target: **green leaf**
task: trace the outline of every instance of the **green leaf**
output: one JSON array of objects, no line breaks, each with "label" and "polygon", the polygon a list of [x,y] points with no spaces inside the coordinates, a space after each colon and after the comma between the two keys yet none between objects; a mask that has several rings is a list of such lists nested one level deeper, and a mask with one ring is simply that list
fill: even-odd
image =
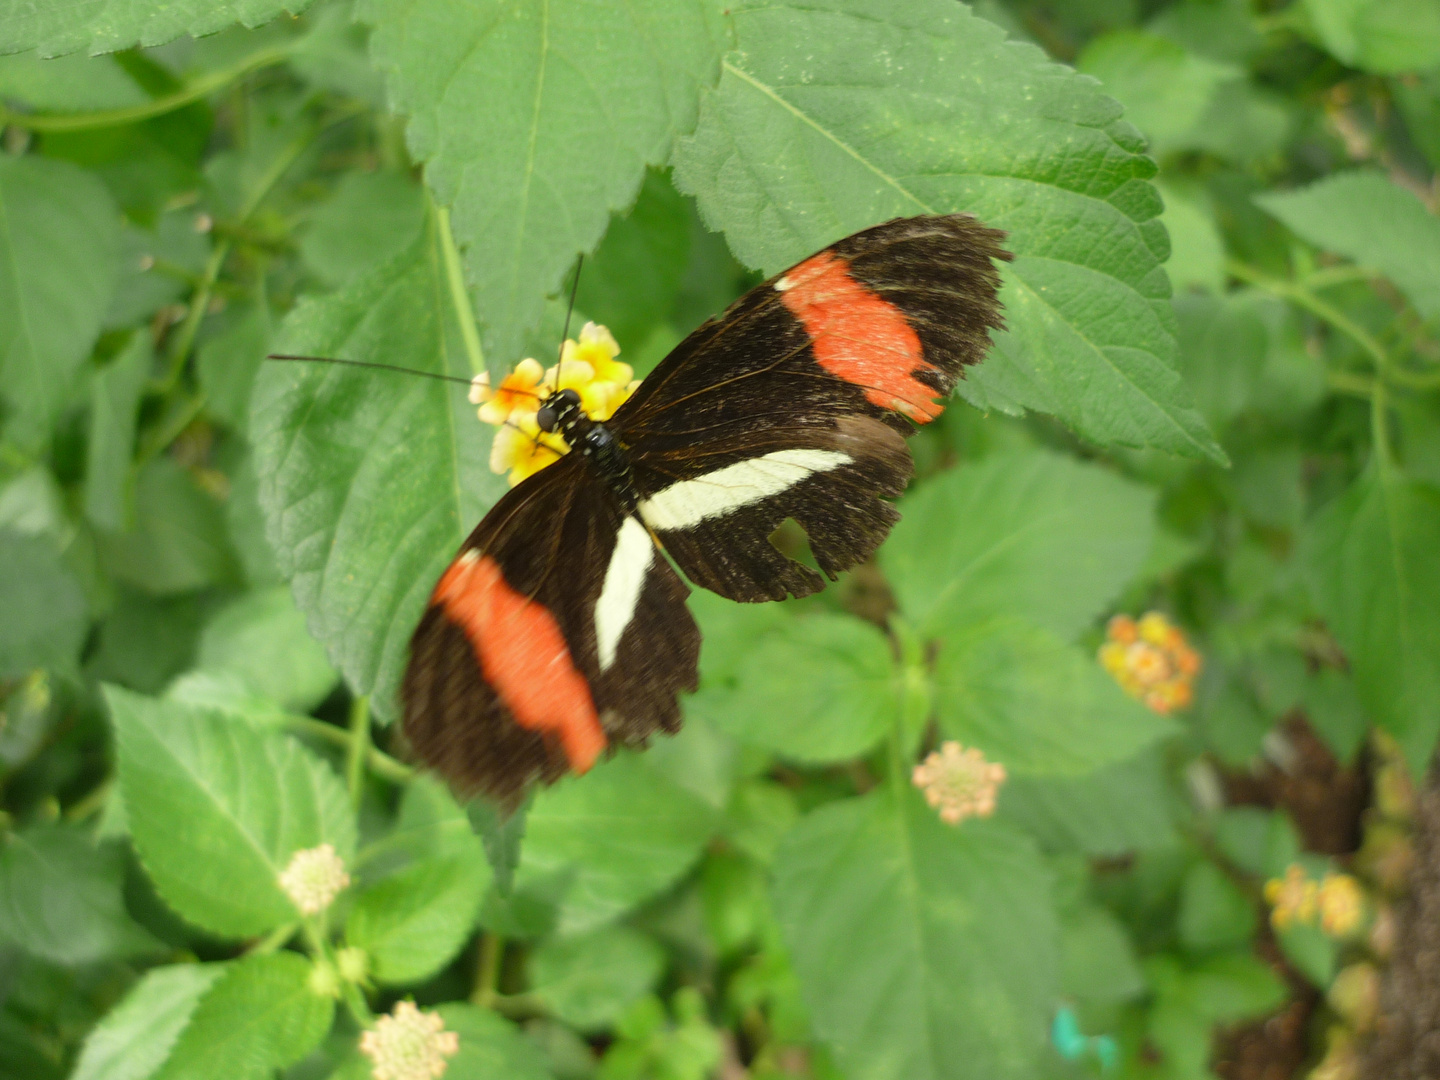
[{"label": "green leaf", "polygon": [[720,730],[738,740],[804,763],[843,761],[863,754],[883,735],[898,714],[899,691],[888,641],[878,629],[849,615],[821,614],[788,620],[754,642],[751,653],[738,667],[735,689],[705,713]]},{"label": "green leaf", "polygon": [[162,44],[182,35],[204,36],[238,23],[254,28],[285,13],[300,14],[312,0],[182,0],[158,4],[150,0],[101,0],[85,3],[34,3],[30,0],[0,0],[0,52],[7,53],[35,49],[46,58],[83,49],[93,54]]},{"label": "green leaf", "polygon": [[1125,105],[1126,117],[1151,139],[1158,152],[1187,147],[1186,137],[1197,127],[1221,83],[1241,77],[1243,70],[1231,64],[1219,63],[1191,52],[1172,41],[1142,30],[1126,29],[1103,34],[1091,40],[1076,61],[1077,69],[1100,80],[1105,91]]},{"label": "green leaf", "polygon": [[1346,673],[1328,667],[1322,669],[1305,684],[1304,699],[1306,718],[1341,763],[1348,765],[1353,762],[1368,732],[1368,721],[1359,700],[1353,679]]},{"label": "green leaf", "polygon": [[1177,926],[1181,942],[1187,948],[1198,953],[1211,952],[1245,945],[1253,936],[1256,926],[1256,912],[1254,902],[1242,892],[1237,885],[1212,863],[1200,860],[1188,870],[1182,885]]},{"label": "green leaf", "polygon": [[355,826],[344,787],[328,765],[291,738],[175,701],[149,699],[109,686],[105,691],[115,725],[119,778],[134,843],[161,897],[193,924],[229,938],[258,935],[297,918],[297,911],[276,881],[296,851],[328,843],[347,861],[355,846]]},{"label": "green leaf", "polygon": [[250,398],[255,377],[268,351],[273,330],[268,310],[261,305],[243,306],[233,314],[224,329],[204,341],[197,351],[196,370],[200,385],[206,396],[205,403],[206,410],[242,435],[247,430]]},{"label": "green leaf", "polygon": [[999,796],[999,818],[1019,826],[1034,836],[1047,852],[1077,852],[1100,857],[1118,857],[1130,852],[1164,847],[1175,841],[1175,804],[1161,754],[1152,749],[1126,761],[1079,776],[1015,776],[1007,780]]},{"label": "green leaf", "polygon": [[141,331],[134,334],[129,345],[109,364],[94,376],[90,385],[90,425],[84,493],[85,515],[99,527],[111,531],[121,531],[129,524],[136,426],[140,401],[153,364],[153,350],[149,333]]},{"label": "green leaf", "polygon": [[477,798],[467,803],[465,810],[471,826],[482,840],[487,859],[492,869],[497,892],[503,897],[511,893],[515,871],[519,865],[528,811],[528,802],[505,814],[491,804]]},{"label": "green leaf", "polygon": [[536,795],[527,818],[525,843],[517,879],[519,889],[538,879],[559,876],[569,881],[560,906],[558,929],[562,933],[576,933],[602,925],[669,886],[691,866],[718,825],[718,815],[706,802],[658,774],[633,753],[624,752],[582,777],[566,779]]},{"label": "green leaf", "polygon": [[343,174],[332,197],[314,212],[301,235],[300,253],[307,266],[328,286],[342,286],[412,246],[425,227],[425,203],[421,187],[403,173],[391,171],[364,172],[354,171]]},{"label": "green leaf", "polygon": [[87,605],[82,588],[62,562],[53,540],[44,536],[30,536],[6,529],[0,531],[0,595],[3,599],[4,613],[0,618],[0,679],[14,679],[38,667],[73,672],[88,628]]},{"label": "green leaf", "polygon": [[1404,478],[1387,466],[1373,464],[1350,489],[1323,509],[1312,522],[1303,541],[1302,556],[1313,601],[1347,653],[1361,702],[1372,720],[1397,738],[1417,775],[1423,775],[1440,732],[1440,559],[1440,490]]},{"label": "green leaf", "polygon": [[369,953],[371,974],[381,983],[406,984],[419,983],[446,966],[469,937],[492,874],[473,835],[468,853],[424,859],[364,889],[357,898],[346,925],[347,942]]},{"label": "green leaf", "polygon": [[1061,988],[1065,995],[1085,1004],[1104,1004],[1119,1003],[1135,998],[1145,990],[1145,982],[1129,938],[1120,922],[1105,909],[1093,904],[1086,904],[1064,916],[1061,923]]},{"label": "green leaf", "polygon": [[508,1080],[551,1080],[551,1075],[541,1056],[540,1050],[513,1025],[493,1012],[470,1005],[451,1003],[437,1008],[447,1029],[458,1033],[459,1048],[457,1055],[450,1059],[445,1075],[447,1080],[492,1080],[501,1076]]},{"label": "green leaf", "polygon": [[311,1051],[329,1031],[335,1002],[310,990],[307,983],[313,965],[295,952],[247,956],[229,965],[220,979],[206,992],[155,1080],[212,1080],[223,1075],[228,1080],[268,1080],[276,1069],[291,1065]]},{"label": "green leaf", "polygon": [[239,567],[228,540],[223,508],[214,496],[199,486],[194,476],[169,455],[151,459],[138,473],[135,486],[135,523],[131,530],[102,537],[101,560],[117,579],[158,595],[170,595],[238,581]]},{"label": "green leaf", "polygon": [[1147,1036],[1163,1057],[1168,1075],[1199,1080],[1210,1075],[1207,1065],[1211,1054],[1215,1025],[1233,1023],[1263,1015],[1286,999],[1286,984],[1266,965],[1251,955],[1230,955],[1213,958],[1191,969],[1183,968],[1173,957],[1163,954],[1151,958],[1146,965],[1147,976],[1158,997],[1151,1011]]},{"label": "green leaf", "polygon": [[[356,693],[368,694],[381,716],[391,714],[411,635],[436,580],[469,529],[506,486],[488,467],[489,430],[478,422],[462,388],[427,379],[316,364],[264,364],[252,398],[251,436],[269,542],[311,628]],[[469,375],[452,321],[443,264],[432,227],[407,250],[331,296],[301,302],[285,320],[277,347],[280,352],[381,361],[413,369]]]},{"label": "green leaf", "polygon": [[144,693],[159,693],[174,677],[191,666],[206,612],[206,605],[194,594],[165,599],[125,588],[117,589],[114,606],[100,624],[98,647],[88,661],[87,670],[95,679],[119,684]]},{"label": "green leaf", "polygon": [[[47,443],[60,410],[70,396],[77,371],[93,346],[117,283],[120,214],[100,180],[69,163],[40,157],[0,155],[0,392],[11,410],[5,425],[8,436],[31,450]],[[7,17],[0,5],[0,37]]]},{"label": "green leaf", "polygon": [[1440,315],[1440,220],[1430,213],[1414,194],[1375,172],[1357,171],[1332,175],[1297,191],[1256,195],[1254,201],[1307,241],[1321,249],[1338,253],[1385,274],[1408,296],[1422,316],[1430,320]]},{"label": "green leaf", "polygon": [[1154,493],[1107,470],[1044,450],[992,457],[943,474],[914,490],[900,504],[903,517],[879,556],[903,612],[924,637],[964,631],[996,615],[1019,615],[1070,640],[1096,619],[1143,564],[1151,544]]},{"label": "green leaf", "polygon": [[731,7],[737,49],[725,57],[718,89],[705,98],[695,135],[676,148],[676,180],[681,189],[696,196],[707,225],[721,230],[742,262],[774,273],[850,232],[896,216],[964,210],[1009,233],[1006,246],[1015,253],[1002,290],[1008,332],[996,335],[995,353],[960,386],[965,397],[983,407],[987,398],[1055,414],[1089,439],[1224,459],[1175,372],[1175,347],[1162,262],[1168,252],[1156,193],[1145,181],[1155,171],[1132,127],[1117,122],[1120,108],[1087,79],[1049,61],[1032,45],[1005,42],[1001,29],[944,0],[910,0],[856,12],[840,0],[801,5],[747,4]]},{"label": "green leaf", "polygon": [[610,926],[579,936],[549,938],[529,958],[530,991],[555,1015],[578,1030],[589,1032],[612,1027],[630,1005],[651,991],[664,969],[665,952],[651,937],[627,927]]},{"label": "green leaf", "polygon": [[111,56],[98,57],[76,56],[46,60],[33,53],[0,56],[0,98],[19,101],[40,112],[77,112],[121,108],[144,104],[151,100],[125,69]]},{"label": "green leaf", "polygon": [[308,712],[328,695],[337,680],[320,644],[310,635],[288,589],[281,586],[249,593],[220,610],[202,632],[197,666],[206,671],[235,673],[260,694],[296,712]]},{"label": "green leaf", "polygon": [[1018,834],[989,822],[968,821],[959,830],[942,824],[915,792],[906,791],[899,806],[890,792],[881,789],[861,798],[833,803],[811,813],[789,834],[776,858],[774,885],[775,910],[818,1035],[828,1046],[845,1076],[858,1080],[1031,1076],[1058,982],[1058,929],[1050,901],[1050,882],[1035,850]]},{"label": "green leaf", "polygon": [[1178,322],[1181,351],[1181,369],[1203,412],[1212,424],[1221,427],[1243,410],[1250,402],[1267,357],[1268,337],[1265,324],[1245,295],[1207,296],[1190,293],[1177,296],[1174,302]]},{"label": "green leaf", "polygon": [[149,1080],[162,1065],[193,1016],[199,1001],[227,969],[221,964],[191,964],[156,967],[145,973],[125,997],[87,1036],[71,1080]]},{"label": "green leaf", "polygon": [[1178,291],[1195,287],[1220,292],[1224,285],[1224,244],[1210,210],[1200,201],[1167,186],[1163,190],[1166,208],[1162,216],[1171,240],[1171,256],[1166,266],[1173,285]]},{"label": "green leaf", "polygon": [[967,746],[978,746],[990,760],[1001,762],[1012,773],[1081,773],[1130,758],[1147,745],[1179,730],[1174,722],[1154,714],[1126,695],[1090,654],[1064,642],[1048,630],[1017,620],[999,620],[946,634],[934,664],[935,706],[943,733]]},{"label": "green leaf", "polygon": [[112,845],[98,845],[74,826],[42,825],[26,829],[9,837],[0,853],[0,937],[54,963],[76,965],[155,952],[161,946],[127,913],[122,894],[124,863],[122,852]]},{"label": "green leaf", "polygon": [[439,203],[453,207],[453,223],[485,325],[485,346],[493,368],[504,370],[519,360],[523,333],[540,320],[545,294],[555,291],[577,255],[598,243],[611,213],[628,207],[640,186],[645,166],[665,163],[675,137],[692,130],[700,88],[713,83],[719,30],[711,6],[696,2],[644,0],[622,6],[589,4],[576,0],[530,0],[520,5],[452,0],[369,0],[361,16],[373,25],[371,55],[387,75],[392,106],[411,117],[406,137]]},{"label": "green leaf", "polygon": [[1370,71],[1392,74],[1429,69],[1440,63],[1440,4],[1432,0],[1302,0],[1302,5],[1325,47],[1345,63]]}]

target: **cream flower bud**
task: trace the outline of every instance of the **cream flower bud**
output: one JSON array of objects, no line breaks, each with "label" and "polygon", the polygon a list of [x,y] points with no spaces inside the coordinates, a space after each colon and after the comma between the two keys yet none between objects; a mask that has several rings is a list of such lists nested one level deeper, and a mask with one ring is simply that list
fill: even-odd
[{"label": "cream flower bud", "polygon": [[988,762],[978,748],[963,749],[958,742],[948,741],[913,769],[912,782],[921,789],[929,805],[938,809],[941,820],[954,826],[970,816],[988,817],[995,811],[998,790],[1008,774],[1002,764]]},{"label": "cream flower bud", "polygon": [[326,843],[313,848],[296,851],[278,878],[278,884],[303,915],[314,915],[326,909],[351,882],[344,863],[331,844]]},{"label": "cream flower bud", "polygon": [[391,1014],[379,1018],[374,1029],[365,1032],[360,1039],[360,1049],[372,1062],[373,1080],[438,1080],[446,1070],[449,1057],[453,1057],[459,1050],[458,1034],[445,1030],[443,1019],[435,1012],[421,1012],[412,1001],[400,1001]]}]

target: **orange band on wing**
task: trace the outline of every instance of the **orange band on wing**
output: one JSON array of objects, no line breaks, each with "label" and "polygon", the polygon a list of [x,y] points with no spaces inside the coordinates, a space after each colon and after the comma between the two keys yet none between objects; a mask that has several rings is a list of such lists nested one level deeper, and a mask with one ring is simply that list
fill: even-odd
[{"label": "orange band on wing", "polygon": [[432,602],[441,605],[447,617],[465,631],[484,675],[521,726],[558,738],[572,769],[579,774],[588,770],[607,745],[586,680],[577,670],[559,626],[547,608],[522,596],[507,584],[495,559],[467,552],[450,565],[436,587]]},{"label": "orange band on wing", "polygon": [[917,370],[934,369],[924,358],[920,340],[900,310],[855,280],[849,272],[849,262],[826,251],[809,258],[775,282],[786,308],[806,327],[819,366],[840,378],[866,388],[866,398],[875,405],[899,412],[920,424],[929,422],[944,410],[934,399],[938,391],[912,377]]}]

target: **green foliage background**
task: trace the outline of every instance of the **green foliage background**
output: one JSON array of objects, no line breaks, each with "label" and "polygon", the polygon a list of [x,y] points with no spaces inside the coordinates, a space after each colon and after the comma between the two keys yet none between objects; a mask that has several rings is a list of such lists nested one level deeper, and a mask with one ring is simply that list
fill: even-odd
[{"label": "green foliage background", "polygon": [[[1108,1076],[1205,1077],[1213,1028],[1269,1011],[1288,989],[1252,951],[1255,887],[1299,854],[1284,813],[1221,806],[1216,772],[1258,763],[1278,722],[1301,708],[1338,759],[1352,760],[1371,726],[1392,734],[1418,774],[1440,738],[1440,228],[1440,5],[1434,0],[986,0],[826,0],[804,3],[431,0],[0,3],[0,802],[0,1075],[81,1080],[367,1076],[357,1031],[403,996],[439,1010],[462,1044],[446,1076],[695,1080],[712,1074],[863,1080],[1084,1075],[1103,1064],[1049,1040],[1057,1008],[1118,1047]],[[942,419],[913,439],[920,474],[877,561],[809,601],[747,608],[695,595],[706,647],[683,733],[546,790],[506,823],[408,769],[390,724],[407,641],[438,571],[504,485],[487,468],[489,433],[453,386],[371,372],[260,363],[268,350],[346,357],[465,376],[556,349],[562,280],[584,252],[578,314],[609,325],[640,372],[747,286],[844,234],[893,216],[958,210],[1008,231],[1004,331]],[[1123,695],[1093,659],[1107,615],[1166,609],[1207,660],[1195,709],[1163,719]],[[979,747],[1010,772],[995,818],[945,827],[910,784],[910,765],[939,738]],[[325,916],[302,918],[275,880],[295,851],[329,843],[354,882]],[[1286,937],[1291,964],[1323,989],[1336,963],[1330,942]]]}]

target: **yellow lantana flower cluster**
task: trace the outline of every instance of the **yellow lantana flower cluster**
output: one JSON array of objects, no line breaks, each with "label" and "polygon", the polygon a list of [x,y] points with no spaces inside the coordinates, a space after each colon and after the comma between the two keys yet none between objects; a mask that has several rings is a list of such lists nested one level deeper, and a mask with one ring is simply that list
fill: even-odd
[{"label": "yellow lantana flower cluster", "polygon": [[1357,879],[1348,874],[1330,872],[1319,882],[1310,879],[1301,865],[1293,863],[1287,867],[1284,877],[1269,880],[1264,887],[1264,898],[1271,906],[1271,922],[1277,931],[1282,931],[1293,925],[1313,925],[1317,922],[1324,933],[1333,938],[1346,938],[1359,927],[1365,915],[1364,893]]},{"label": "yellow lantana flower cluster", "polygon": [[630,366],[615,359],[621,350],[607,327],[587,321],[576,340],[567,339],[562,346],[560,362],[546,370],[533,358],[524,359],[493,389],[487,372],[472,379],[469,401],[479,406],[478,418],[499,428],[493,440],[490,464],[494,473],[507,473],[512,487],[555,461],[570,449],[558,433],[541,432],[535,415],[546,396],[561,389],[573,389],[579,394],[582,408],[592,420],[607,421],[638,385]]},{"label": "yellow lantana flower cluster", "polygon": [[1099,660],[1125,691],[1156,712],[1164,714],[1189,705],[1193,699],[1193,683],[1201,667],[1201,657],[1188,643],[1183,633],[1159,612],[1149,612],[1137,621],[1125,615],[1113,616],[1107,627],[1107,639],[1098,652]]}]

